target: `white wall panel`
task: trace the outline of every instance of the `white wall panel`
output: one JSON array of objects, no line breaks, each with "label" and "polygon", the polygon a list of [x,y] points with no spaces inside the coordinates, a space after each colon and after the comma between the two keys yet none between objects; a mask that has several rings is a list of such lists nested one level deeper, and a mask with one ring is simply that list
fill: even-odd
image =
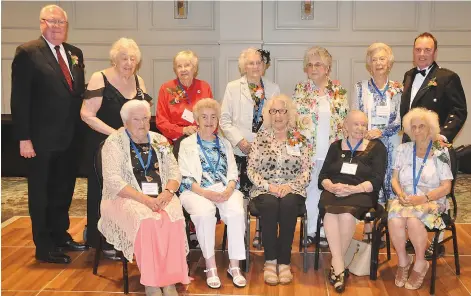
[{"label": "white wall panel", "polygon": [[[353,16],[353,22],[352,31],[417,31],[419,20],[419,2],[389,2],[385,1],[379,2],[359,2],[353,2],[353,8],[352,12]],[[395,17],[387,17],[393,15]]]},{"label": "white wall panel", "polygon": [[469,8],[470,2],[431,2],[431,29],[434,31],[444,31],[448,32],[465,31],[471,31],[471,20]]},{"label": "white wall panel", "polygon": [[12,59],[10,58],[3,59],[2,57],[1,62],[2,62],[1,67],[1,72],[2,70],[1,77],[1,89],[2,101],[1,105],[2,109],[2,114],[11,114],[10,98],[11,92],[11,67]]},{"label": "white wall panel", "polygon": [[54,2],[45,2],[41,1],[35,2],[23,2],[17,1],[13,2],[8,2],[2,1],[2,29],[26,29],[39,30],[39,13],[42,7],[49,4],[54,4]]},{"label": "white wall panel", "polygon": [[72,2],[72,11],[68,12],[70,26],[75,30],[138,30],[138,19],[137,2],[118,1],[102,2],[96,1],[92,2],[86,1],[78,1],[76,2]]},{"label": "white wall panel", "polygon": [[151,11],[152,30],[169,30],[173,31],[186,30],[214,30],[215,26],[215,17],[214,10],[215,2],[211,1],[202,2],[192,1],[188,1],[188,14],[187,19],[174,19],[173,8],[174,10],[174,1],[166,1],[162,2],[151,2]]}]

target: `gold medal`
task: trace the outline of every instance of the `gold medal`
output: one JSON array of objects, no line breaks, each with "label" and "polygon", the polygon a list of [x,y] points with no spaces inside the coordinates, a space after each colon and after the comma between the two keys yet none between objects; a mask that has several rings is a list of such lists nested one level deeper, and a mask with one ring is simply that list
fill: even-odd
[{"label": "gold medal", "polygon": [[155,169],[158,169],[159,167],[158,161],[157,163],[156,161],[154,165]]},{"label": "gold medal", "polygon": [[150,176],[145,176],[145,177],[148,183],[149,182],[150,182],[154,179]]}]

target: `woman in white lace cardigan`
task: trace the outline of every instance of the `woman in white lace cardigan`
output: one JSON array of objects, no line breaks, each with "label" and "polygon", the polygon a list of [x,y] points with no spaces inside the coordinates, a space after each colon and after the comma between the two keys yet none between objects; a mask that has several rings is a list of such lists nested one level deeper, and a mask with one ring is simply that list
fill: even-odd
[{"label": "woman in white lace cardigan", "polygon": [[189,284],[186,256],[188,252],[188,245],[186,239],[184,218],[180,202],[174,194],[179,186],[181,175],[177,164],[166,138],[157,133],[149,132],[150,106],[146,101],[132,100],[123,105],[120,114],[125,126],[108,137],[102,149],[103,181],[103,199],[101,203],[101,217],[98,223],[98,228],[105,237],[117,250],[121,250],[126,258],[132,263],[134,253],[141,273],[140,283],[146,286],[146,295],[163,295],[178,295],[174,283]]}]

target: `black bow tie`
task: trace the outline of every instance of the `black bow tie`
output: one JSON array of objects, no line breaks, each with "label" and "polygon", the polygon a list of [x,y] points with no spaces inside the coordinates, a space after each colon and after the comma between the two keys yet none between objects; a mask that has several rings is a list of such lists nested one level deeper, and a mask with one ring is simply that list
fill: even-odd
[{"label": "black bow tie", "polygon": [[426,76],[426,70],[428,69],[418,70],[416,68],[416,74],[420,74],[419,73],[423,76]]}]

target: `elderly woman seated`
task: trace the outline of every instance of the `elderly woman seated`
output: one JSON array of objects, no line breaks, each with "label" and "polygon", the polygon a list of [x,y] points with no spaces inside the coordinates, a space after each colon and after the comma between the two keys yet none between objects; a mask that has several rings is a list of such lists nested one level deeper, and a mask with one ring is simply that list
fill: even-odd
[{"label": "elderly woman seated", "polygon": [[268,285],[289,284],[293,278],[290,268],[291,250],[299,207],[304,207],[306,195],[306,188],[309,183],[311,162],[310,162],[306,138],[295,129],[297,116],[296,107],[291,99],[285,95],[277,95],[268,101],[263,109],[264,125],[265,129],[259,131],[249,154],[248,169],[248,176],[254,185],[249,196],[254,199],[255,204],[260,213],[263,232],[263,245],[265,253],[264,280]]},{"label": "elderly woman seated", "polygon": [[[404,132],[411,138],[412,142],[401,144],[397,149],[393,168],[392,187],[397,197],[389,202],[388,217],[388,225],[391,238],[399,260],[395,283],[399,287],[410,289],[417,289],[421,286],[430,264],[425,260],[424,255],[427,245],[427,232],[425,227],[441,229],[445,227],[440,214],[446,210],[446,195],[450,193],[453,176],[450,168],[448,151],[446,147],[442,148],[438,140],[440,131],[437,113],[421,108],[414,108],[403,117]],[[414,247],[416,258],[412,273],[408,274],[413,262],[413,257],[407,254],[405,247],[406,237],[406,228],[408,236]]]},{"label": "elderly woman seated", "polygon": [[102,149],[103,181],[103,198],[101,204],[101,217],[98,223],[98,228],[105,238],[131,262],[134,254],[141,274],[140,282],[145,286],[146,295],[151,296],[162,295],[161,286],[164,295],[178,295],[174,283],[189,283],[186,255],[188,251],[186,239],[184,218],[180,202],[174,194],[178,188],[181,177],[176,160],[165,137],[149,131],[151,114],[149,105],[146,101],[132,100],[123,105],[120,113],[124,126],[109,136]]},{"label": "elderly woman seated", "polygon": [[236,287],[242,287],[246,286],[246,280],[241,273],[239,266],[239,260],[245,260],[244,236],[245,232],[245,218],[243,204],[243,194],[236,189],[238,177],[237,167],[231,143],[223,137],[216,134],[220,115],[220,107],[217,101],[207,98],[199,101],[193,108],[194,116],[198,126],[198,131],[181,141],[178,157],[179,164],[182,175],[182,184],[180,188],[180,200],[185,210],[189,213],[196,228],[196,233],[203,255],[206,260],[207,284],[210,288],[219,288],[221,283],[217,273],[214,248],[215,243],[216,207],[218,208],[221,218],[228,227],[228,233],[229,245],[228,249],[230,264],[227,273],[231,276]]},{"label": "elderly woman seated", "polygon": [[349,113],[346,118],[344,124],[346,139],[335,141],[330,146],[323,166],[319,176],[319,188],[323,190],[318,207],[325,212],[324,221],[324,228],[332,256],[331,267],[329,277],[330,282],[338,293],[344,292],[347,272],[344,265],[344,257],[354,233],[357,219],[363,218],[370,208],[377,206],[379,191],[383,183],[387,164],[387,153],[384,144],[378,140],[364,140],[368,124],[367,117],[363,112],[356,110]]}]

